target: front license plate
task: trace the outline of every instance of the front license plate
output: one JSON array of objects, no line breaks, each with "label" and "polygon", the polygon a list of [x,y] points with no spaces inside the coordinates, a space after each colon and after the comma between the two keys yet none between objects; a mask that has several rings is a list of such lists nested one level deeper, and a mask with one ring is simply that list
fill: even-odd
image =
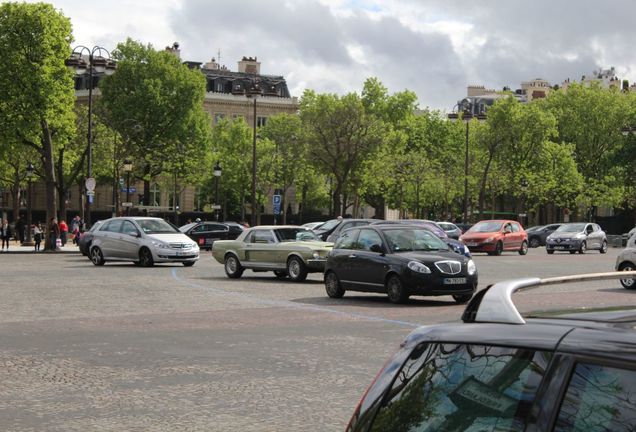
[{"label": "front license plate", "polygon": [[559,250],[563,250],[566,248],[563,246],[554,246],[554,249]]},{"label": "front license plate", "polygon": [[477,246],[477,243],[473,242],[468,242],[467,241],[466,246],[471,247]]},{"label": "front license plate", "polygon": [[176,256],[183,256],[188,255],[191,253],[187,252],[178,252],[177,251]]},{"label": "front license plate", "polygon": [[445,278],[442,282],[446,285],[464,284],[468,283],[467,282],[466,278]]}]

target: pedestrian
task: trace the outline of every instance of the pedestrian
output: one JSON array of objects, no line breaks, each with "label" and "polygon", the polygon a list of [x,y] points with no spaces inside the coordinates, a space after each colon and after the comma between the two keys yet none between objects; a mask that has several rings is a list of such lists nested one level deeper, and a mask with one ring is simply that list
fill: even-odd
[{"label": "pedestrian", "polygon": [[40,222],[36,223],[38,224],[33,225],[33,236],[35,244],[35,251],[40,251],[40,247],[42,238],[42,230]]},{"label": "pedestrian", "polygon": [[56,218],[53,216],[50,220],[48,229],[49,235],[49,249],[55,251],[57,246],[57,240],[60,236],[60,231],[58,223]]},{"label": "pedestrian", "polygon": [[0,251],[4,251],[6,246],[6,251],[10,250],[9,249],[9,243],[12,235],[11,228],[8,222],[8,220],[4,219],[0,225],[0,238],[2,243],[2,247]]},{"label": "pedestrian", "polygon": [[60,234],[60,238],[62,243],[62,246],[65,246],[68,236],[69,228],[65,220],[60,220],[59,225]]},{"label": "pedestrian", "polygon": [[80,224],[80,219],[79,215],[76,215],[71,221],[70,229],[71,235],[72,233],[73,238],[72,240],[73,244],[79,244]]}]

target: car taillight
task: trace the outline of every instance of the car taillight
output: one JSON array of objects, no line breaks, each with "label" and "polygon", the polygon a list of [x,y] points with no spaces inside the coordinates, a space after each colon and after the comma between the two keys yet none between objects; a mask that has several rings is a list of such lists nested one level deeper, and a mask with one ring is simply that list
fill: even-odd
[{"label": "car taillight", "polygon": [[198,239],[198,244],[201,245],[205,244],[205,239],[201,237],[201,238]]}]

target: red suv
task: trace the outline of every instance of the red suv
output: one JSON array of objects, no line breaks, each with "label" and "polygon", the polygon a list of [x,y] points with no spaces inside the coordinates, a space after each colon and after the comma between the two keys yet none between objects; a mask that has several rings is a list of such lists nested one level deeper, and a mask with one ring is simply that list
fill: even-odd
[{"label": "red suv", "polygon": [[460,237],[460,241],[464,242],[471,252],[486,252],[490,255],[499,255],[504,251],[516,251],[521,255],[525,255],[528,250],[528,243],[527,234],[522,226],[518,222],[510,220],[483,220],[474,225]]}]

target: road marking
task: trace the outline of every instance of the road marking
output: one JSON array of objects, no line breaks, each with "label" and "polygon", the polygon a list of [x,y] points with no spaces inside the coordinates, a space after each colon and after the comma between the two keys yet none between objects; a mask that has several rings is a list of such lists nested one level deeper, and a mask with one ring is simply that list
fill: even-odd
[{"label": "road marking", "polygon": [[281,300],[274,300],[266,299],[250,295],[202,285],[190,281],[181,277],[178,273],[176,267],[171,270],[172,277],[178,282],[196,288],[212,292],[216,294],[221,294],[256,304],[309,311],[325,313],[351,318],[363,319],[369,321],[389,323],[407,327],[416,328],[424,324],[398,320],[394,320],[376,316],[340,311],[326,307],[312,306],[304,304],[300,304],[289,301]]}]

